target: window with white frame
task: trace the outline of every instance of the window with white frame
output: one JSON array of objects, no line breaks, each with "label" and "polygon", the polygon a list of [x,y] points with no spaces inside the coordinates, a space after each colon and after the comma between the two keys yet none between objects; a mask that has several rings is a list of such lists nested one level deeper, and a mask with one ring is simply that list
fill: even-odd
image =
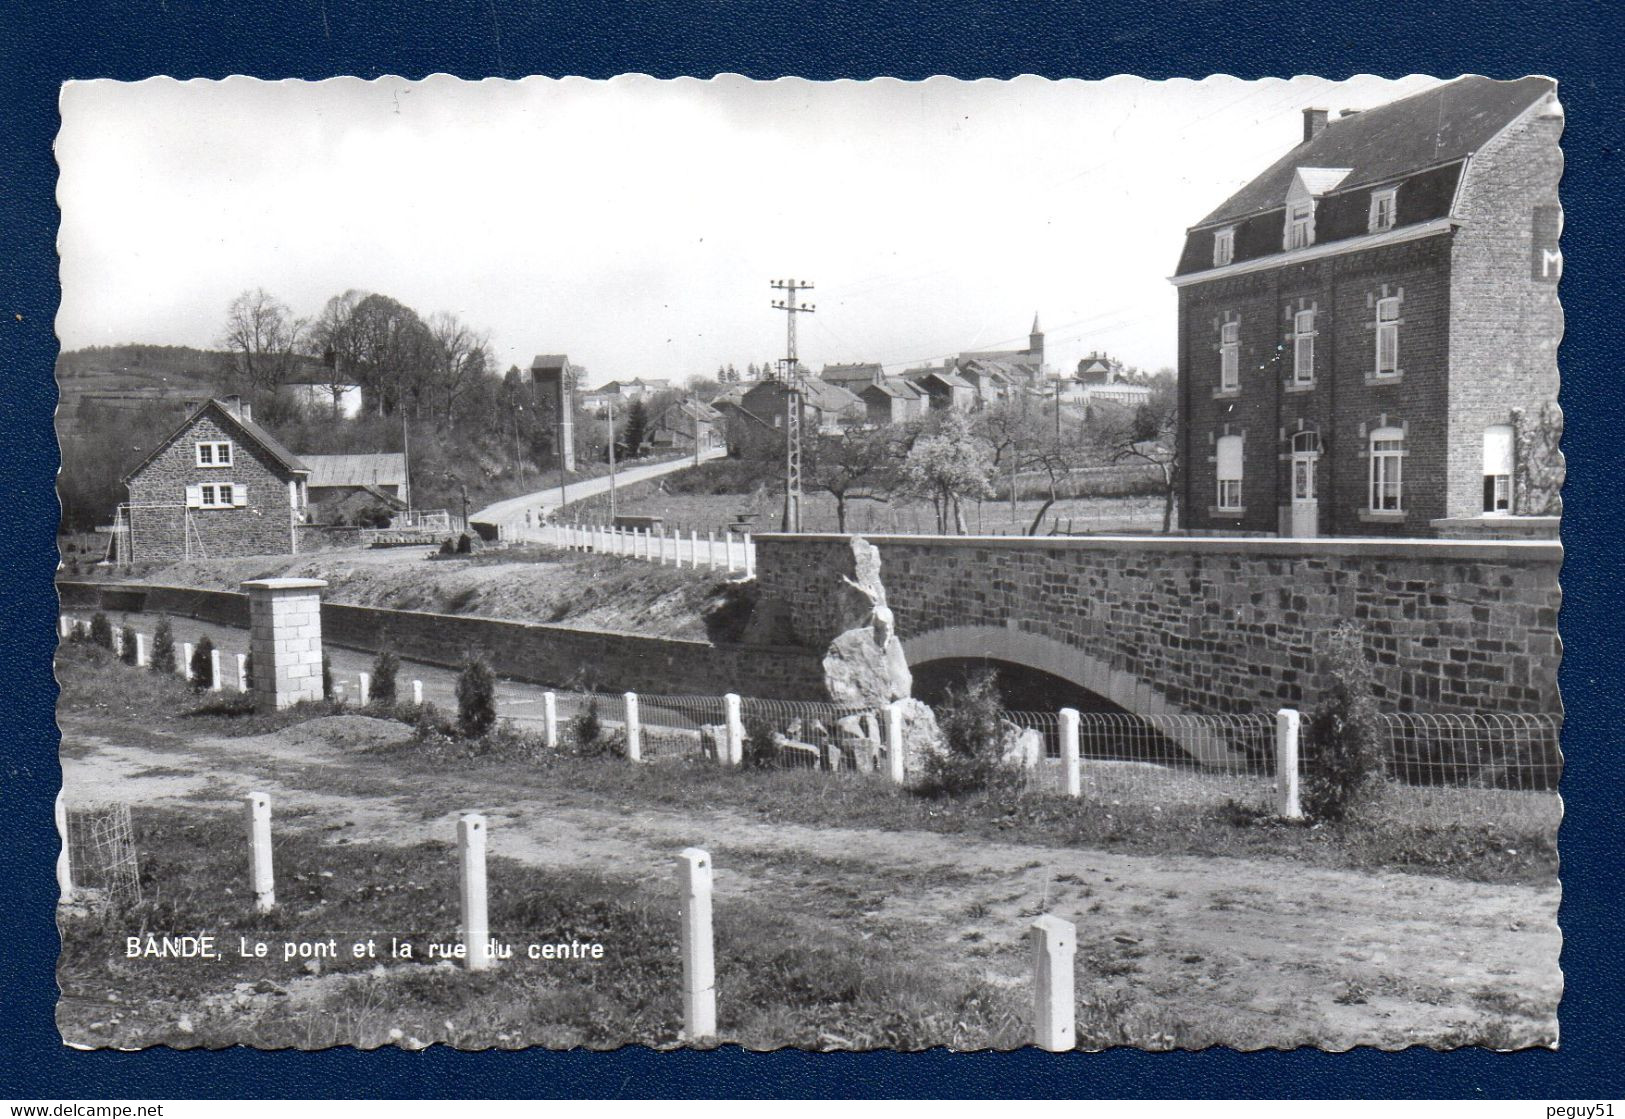
[{"label": "window with white frame", "polygon": [[203,483],[186,486],[186,504],[187,508],[206,509],[223,509],[244,507],[247,503],[247,487],[236,483]]},{"label": "window with white frame", "polygon": [[1370,454],[1369,478],[1370,482],[1369,507],[1370,512],[1402,512],[1402,481],[1404,450],[1404,432],[1398,427],[1384,427],[1372,431],[1369,438]]},{"label": "window with white frame", "polygon": [[1220,267],[1232,263],[1234,259],[1234,227],[1227,227],[1214,232],[1213,266]]},{"label": "window with white frame", "polygon": [[1514,435],[1511,425],[1493,425],[1485,429],[1483,451],[1483,512],[1490,514],[1506,514],[1512,512],[1512,483],[1514,452]]},{"label": "window with white frame", "polygon": [[1368,226],[1370,232],[1381,232],[1394,228],[1397,215],[1397,188],[1387,188],[1371,192]]},{"label": "window with white frame", "polygon": [[1399,374],[1398,350],[1401,301],[1397,296],[1378,299],[1376,308],[1375,376],[1380,377],[1393,377]]},{"label": "window with white frame", "polygon": [[1293,383],[1297,385],[1312,385],[1315,379],[1315,340],[1317,332],[1315,324],[1316,314],[1312,308],[1295,312],[1293,332]]},{"label": "window with white frame", "polygon": [[1233,391],[1239,387],[1239,320],[1233,320],[1222,324],[1220,342],[1221,369],[1220,386],[1221,391]]},{"label": "window with white frame", "polygon": [[1242,510],[1243,450],[1243,438],[1238,435],[1227,435],[1217,439],[1216,449],[1217,481],[1216,508],[1223,510]]},{"label": "window with white frame", "polygon": [[232,466],[232,444],[228,441],[202,441],[195,444],[195,460],[198,467],[222,468]]},{"label": "window with white frame", "polygon": [[1314,243],[1314,201],[1289,204],[1287,208],[1285,247],[1288,251],[1309,247]]}]

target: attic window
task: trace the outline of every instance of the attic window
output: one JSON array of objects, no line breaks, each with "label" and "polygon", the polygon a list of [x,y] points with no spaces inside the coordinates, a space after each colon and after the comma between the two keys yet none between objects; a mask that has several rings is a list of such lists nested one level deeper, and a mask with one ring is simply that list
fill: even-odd
[{"label": "attic window", "polygon": [[1227,227],[1214,232],[1213,267],[1220,267],[1232,263],[1234,256],[1234,227]]},{"label": "attic window", "polygon": [[195,444],[196,463],[197,467],[230,467],[232,463],[232,444],[228,441],[206,441]]},{"label": "attic window", "polygon": [[1313,200],[1289,204],[1287,211],[1285,238],[1285,247],[1287,251],[1310,247],[1314,242],[1314,218],[1315,206]]},{"label": "attic window", "polygon": [[1371,196],[1368,223],[1368,231],[1375,233],[1392,229],[1395,225],[1397,213],[1396,206],[1397,188],[1386,189],[1373,191]]}]

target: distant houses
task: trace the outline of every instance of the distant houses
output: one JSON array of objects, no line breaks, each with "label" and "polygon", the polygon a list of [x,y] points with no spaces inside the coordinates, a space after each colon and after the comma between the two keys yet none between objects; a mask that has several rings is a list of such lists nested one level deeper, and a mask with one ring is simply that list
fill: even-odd
[{"label": "distant houses", "polygon": [[[728,451],[734,457],[761,458],[783,453],[787,408],[785,384],[776,380],[765,380],[749,385],[736,401],[719,398],[717,410],[724,416]],[[863,424],[868,416],[865,402],[847,388],[815,379],[803,381],[802,435],[839,433],[847,428]]]},{"label": "distant houses", "polygon": [[339,370],[332,354],[322,361],[302,360],[276,388],[278,396],[296,403],[304,410],[349,419],[358,416],[363,408],[362,388],[354,377]]}]

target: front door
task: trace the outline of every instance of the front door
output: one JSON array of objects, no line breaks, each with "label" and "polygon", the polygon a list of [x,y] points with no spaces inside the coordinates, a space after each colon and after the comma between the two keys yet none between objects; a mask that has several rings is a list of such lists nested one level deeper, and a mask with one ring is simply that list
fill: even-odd
[{"label": "front door", "polygon": [[1292,472],[1291,535],[1298,538],[1309,538],[1318,536],[1318,500],[1316,494],[1316,471],[1319,452],[1294,451],[1291,464]]}]

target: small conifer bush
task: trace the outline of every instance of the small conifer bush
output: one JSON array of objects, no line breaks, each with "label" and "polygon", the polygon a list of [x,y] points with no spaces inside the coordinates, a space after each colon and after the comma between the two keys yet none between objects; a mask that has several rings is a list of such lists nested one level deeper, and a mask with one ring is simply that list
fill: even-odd
[{"label": "small conifer bush", "polygon": [[483,660],[475,657],[466,662],[459,674],[457,688],[459,729],[466,737],[478,737],[486,733],[496,721],[495,680],[490,668]]},{"label": "small conifer bush", "polygon": [[151,662],[150,666],[153,671],[174,674],[178,669],[174,640],[170,623],[168,617],[160,617],[155,629]]},{"label": "small conifer bush", "polygon": [[189,675],[192,685],[199,689],[209,689],[214,686],[213,659],[214,646],[211,638],[205,634],[194,648],[189,666]]},{"label": "small conifer bush", "polygon": [[1326,635],[1321,652],[1331,687],[1312,712],[1306,730],[1304,809],[1313,818],[1332,821],[1347,819],[1370,805],[1380,794],[1385,778],[1384,728],[1374,695],[1374,672],[1366,653],[1362,629],[1350,622],[1343,622]]}]

